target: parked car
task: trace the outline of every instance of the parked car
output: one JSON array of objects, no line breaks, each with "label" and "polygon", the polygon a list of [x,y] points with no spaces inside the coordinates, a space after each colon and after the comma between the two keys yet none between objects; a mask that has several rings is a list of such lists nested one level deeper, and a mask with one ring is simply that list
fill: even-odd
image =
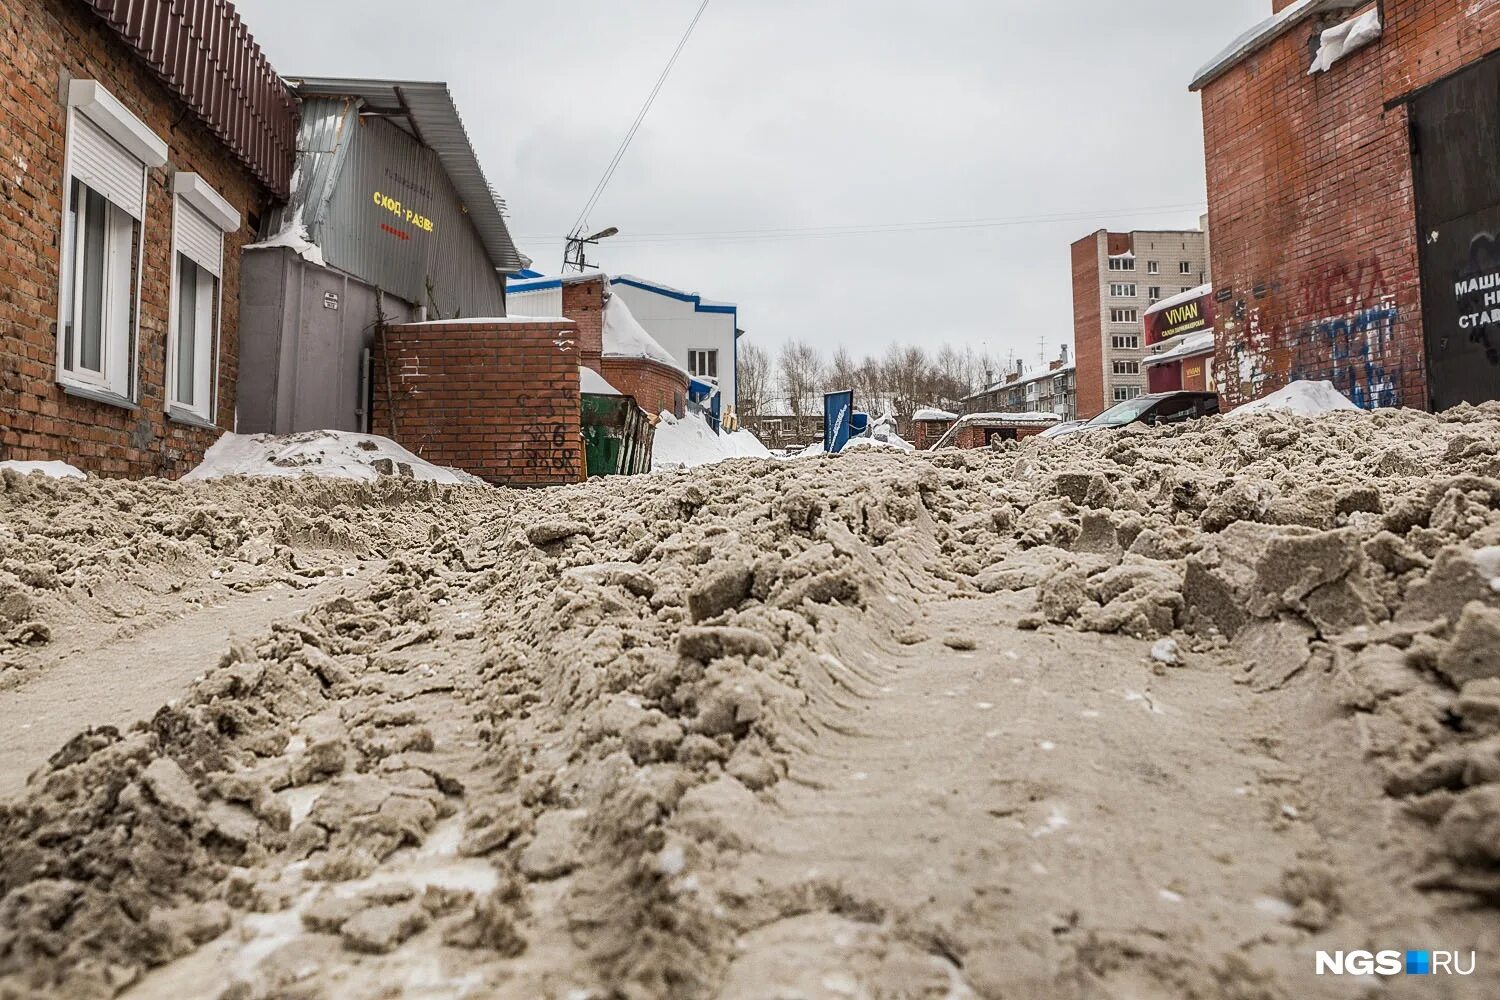
[{"label": "parked car", "polygon": [[1038,436],[1042,438],[1053,438],[1065,436],[1083,427],[1088,422],[1083,420],[1072,420],[1057,424],[1044,431]]},{"label": "parked car", "polygon": [[1114,430],[1138,423],[1154,426],[1179,423],[1220,413],[1217,393],[1180,391],[1144,395],[1118,404],[1079,426],[1051,435],[1057,437],[1099,430]]}]

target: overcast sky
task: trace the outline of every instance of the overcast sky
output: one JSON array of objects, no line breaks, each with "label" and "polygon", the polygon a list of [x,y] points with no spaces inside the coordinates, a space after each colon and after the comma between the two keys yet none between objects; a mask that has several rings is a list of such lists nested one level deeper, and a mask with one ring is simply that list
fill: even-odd
[{"label": "overcast sky", "polygon": [[[741,326],[769,349],[795,338],[863,353],[900,341],[966,344],[1035,361],[1072,339],[1068,244],[1097,228],[1193,228],[1205,206],[1200,100],[1186,89],[1195,68],[1271,10],[1267,0],[713,0],[589,223],[596,229],[617,225],[621,236],[600,246],[597,260],[610,272],[635,274],[740,305]],[[448,81],[490,181],[508,202],[512,232],[540,271],[557,273],[565,236],[696,9],[700,0],[574,0],[568,3],[455,0],[240,0],[241,13],[281,73]],[[1064,220],[834,237],[742,235],[754,231],[1058,218]]]}]

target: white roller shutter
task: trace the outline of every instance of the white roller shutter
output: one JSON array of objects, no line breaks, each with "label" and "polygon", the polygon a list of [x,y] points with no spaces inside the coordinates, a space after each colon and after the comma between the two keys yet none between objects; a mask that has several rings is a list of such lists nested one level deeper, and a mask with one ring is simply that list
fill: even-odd
[{"label": "white roller shutter", "polygon": [[217,277],[221,276],[223,253],[223,231],[184,199],[178,197],[176,201],[175,222],[176,247],[178,251]]},{"label": "white roller shutter", "polygon": [[75,113],[73,117],[72,142],[70,161],[72,175],[137,220],[144,219],[146,166],[83,113]]}]

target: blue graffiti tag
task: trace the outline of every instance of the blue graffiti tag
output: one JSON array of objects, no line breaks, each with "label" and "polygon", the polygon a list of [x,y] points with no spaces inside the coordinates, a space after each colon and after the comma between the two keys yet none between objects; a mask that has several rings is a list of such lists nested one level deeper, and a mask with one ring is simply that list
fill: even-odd
[{"label": "blue graffiti tag", "polygon": [[1385,367],[1384,360],[1393,345],[1399,312],[1395,306],[1383,305],[1362,310],[1349,316],[1321,321],[1315,325],[1315,336],[1327,345],[1331,362],[1331,381],[1359,407],[1369,409],[1399,405],[1400,369]]}]

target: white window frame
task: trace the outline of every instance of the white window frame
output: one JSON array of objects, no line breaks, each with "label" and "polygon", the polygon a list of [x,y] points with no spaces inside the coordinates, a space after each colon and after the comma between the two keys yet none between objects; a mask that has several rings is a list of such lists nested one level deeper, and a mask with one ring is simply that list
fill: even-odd
[{"label": "white window frame", "polygon": [[1132,298],[1137,297],[1138,284],[1132,283],[1111,283],[1110,288],[1110,296],[1118,298]]},{"label": "white window frame", "polygon": [[1140,322],[1139,310],[1132,308],[1112,308],[1110,322],[1117,324],[1134,324]]},{"label": "white window frame", "polygon": [[1142,387],[1135,385],[1128,386],[1115,386],[1113,390],[1114,402],[1119,403],[1126,402],[1140,397],[1143,393]]},{"label": "white window frame", "polygon": [[[693,377],[700,378],[718,379],[717,370],[717,364],[719,352],[718,348],[690,348],[688,353],[689,357],[689,372]],[[714,373],[701,372],[696,369],[708,366],[695,363],[710,356],[713,360]]]},{"label": "white window frame", "polygon": [[1180,264],[1180,274],[1185,275],[1191,275],[1193,272],[1193,266],[1191,261],[1182,261]]},{"label": "white window frame", "polygon": [[1160,272],[1160,266],[1159,261],[1148,261],[1147,273],[1150,275],[1158,275]]},{"label": "white window frame", "polygon": [[1113,374],[1120,376],[1140,374],[1140,361],[1119,360],[1113,361]]},{"label": "white window frame", "polygon": [[[56,380],[66,390],[105,402],[134,405],[138,389],[140,310],[146,238],[148,171],[167,163],[168,146],[95,80],[73,80],[68,84],[67,103],[56,334]],[[109,316],[101,333],[99,371],[81,368],[75,355],[73,368],[68,367],[68,317],[79,315],[83,283],[75,267],[74,224],[86,226],[86,198],[81,205],[74,205],[74,182],[102,197],[110,204],[106,223],[105,274],[101,296],[101,314]],[[120,188],[109,198],[111,185],[95,178],[93,166],[80,156],[80,130],[86,127],[103,132],[116,165],[134,182],[134,170],[139,169],[139,199]],[[128,239],[134,243],[135,260],[121,259],[121,242]],[[118,286],[123,267],[129,263],[132,276],[123,290]],[[81,355],[82,337],[74,337],[73,350]],[[88,126],[80,125],[80,117],[87,118]]]},{"label": "white window frame", "polygon": [[1132,272],[1136,270],[1136,265],[1135,258],[1127,256],[1123,257],[1117,256],[1113,256],[1109,258],[1109,270],[1116,272]]},{"label": "white window frame", "polygon": [[1139,350],[1141,346],[1139,334],[1112,334],[1112,350]]},{"label": "white window frame", "polygon": [[[239,213],[196,173],[180,172],[173,177],[174,201],[168,332],[166,342],[165,397],[168,415],[180,420],[211,422],[216,421],[222,335],[224,237],[239,230],[242,221]],[[188,402],[178,396],[178,365],[182,321],[179,285],[183,261],[213,281],[207,297],[200,292],[195,305],[195,334],[200,338],[195,353],[194,401]],[[217,248],[202,246],[204,239],[185,240],[190,227],[219,234]],[[209,325],[205,331],[197,328],[206,316]]]}]

